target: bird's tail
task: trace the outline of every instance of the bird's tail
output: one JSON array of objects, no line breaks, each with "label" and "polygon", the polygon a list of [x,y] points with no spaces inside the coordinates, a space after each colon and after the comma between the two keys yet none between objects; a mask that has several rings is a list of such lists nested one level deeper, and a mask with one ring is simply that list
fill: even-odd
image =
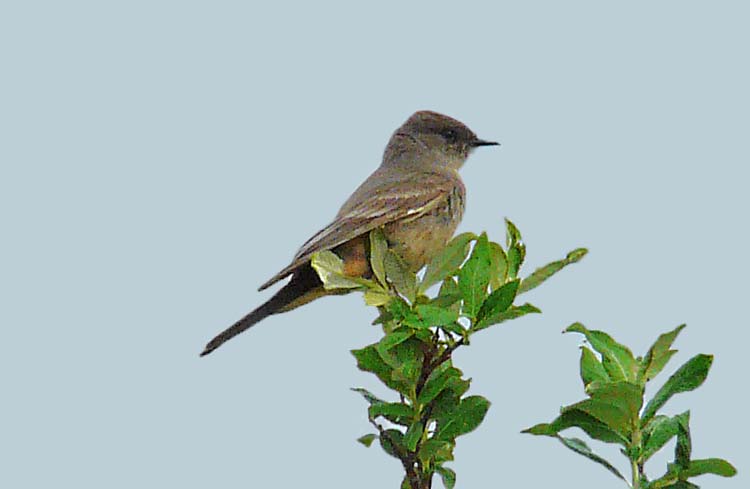
[{"label": "bird's tail", "polygon": [[288,311],[326,294],[321,282],[312,267],[306,266],[296,271],[288,283],[267,301],[212,339],[206,346],[200,356],[204,356],[212,352],[224,343],[243,332],[270,315]]}]

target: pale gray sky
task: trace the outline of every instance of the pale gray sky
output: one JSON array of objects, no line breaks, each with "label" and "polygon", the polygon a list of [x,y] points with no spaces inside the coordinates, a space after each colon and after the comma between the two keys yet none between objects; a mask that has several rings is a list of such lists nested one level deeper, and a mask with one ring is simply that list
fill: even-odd
[{"label": "pale gray sky", "polygon": [[[398,487],[402,467],[376,447],[365,449],[354,440],[368,431],[363,400],[348,387],[365,386],[385,395],[368,375],[358,371],[349,351],[378,339],[372,312],[357,296],[326,299],[266,321],[205,359],[197,356],[208,339],[269,296],[254,289],[286,264],[299,245],[330,220],[347,195],[378,165],[387,138],[415,109],[433,109],[461,119],[482,137],[504,144],[475,153],[463,171],[469,203],[461,231],[486,231],[503,240],[502,217],[514,219],[528,243],[527,272],[582,245],[591,255],[527,296],[545,312],[484,332],[454,360],[473,380],[472,391],[494,402],[481,429],[460,439],[456,453],[457,487],[622,487],[608,472],[550,440],[519,434],[521,429],[553,418],[559,407],[583,397],[577,373],[579,337],[558,334],[574,320],[606,330],[641,354],[658,334],[688,322],[669,372],[699,351],[717,355],[706,385],[667,404],[668,414],[691,408],[695,457],[728,457],[741,471],[734,480],[703,477],[704,488],[747,487],[748,455],[745,391],[747,368],[748,185],[750,107],[747,2],[592,2],[376,3],[368,7],[322,2],[68,2],[6,2],[0,9],[0,164],[0,205],[3,227],[0,319],[4,350],[0,486],[13,488]],[[625,470],[617,450],[601,450]],[[653,475],[664,471],[664,457],[650,468]]]}]

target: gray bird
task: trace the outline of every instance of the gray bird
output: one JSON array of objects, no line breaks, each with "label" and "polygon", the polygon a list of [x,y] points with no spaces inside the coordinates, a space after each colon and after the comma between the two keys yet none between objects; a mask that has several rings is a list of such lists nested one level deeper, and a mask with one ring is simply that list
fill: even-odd
[{"label": "gray bird", "polygon": [[372,273],[369,264],[369,231],[381,227],[389,245],[412,271],[418,271],[442,250],[455,231],[463,215],[465,188],[458,172],[474,148],[499,144],[480,139],[464,124],[450,117],[430,111],[418,111],[394,132],[386,147],[381,165],[355,191],[343,205],[332,222],[314,235],[298,250],[291,263],[261,286],[261,291],[291,275],[291,280],[267,301],[211,340],[200,356],[209,354],[224,343],[270,315],[288,311],[326,295],[346,293],[346,290],[326,290],[310,263],[313,253],[330,249],[343,260],[345,275],[368,278]]}]

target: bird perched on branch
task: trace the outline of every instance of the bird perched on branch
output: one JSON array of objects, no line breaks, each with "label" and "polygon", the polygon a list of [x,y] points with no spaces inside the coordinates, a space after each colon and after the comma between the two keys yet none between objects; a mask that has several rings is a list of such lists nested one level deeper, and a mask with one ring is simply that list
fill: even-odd
[{"label": "bird perched on branch", "polygon": [[261,291],[290,276],[289,282],[267,301],[210,341],[200,356],[207,355],[227,341],[270,315],[288,311],[323,296],[346,292],[338,290],[326,290],[310,263],[315,252],[330,250],[343,260],[345,276],[368,277],[372,274],[369,264],[369,231],[381,227],[390,248],[399,255],[410,270],[416,272],[440,252],[455,231],[463,215],[465,188],[458,172],[474,148],[499,144],[480,139],[464,124],[450,117],[430,111],[421,111],[414,114],[394,132],[386,147],[381,165],[355,191],[343,205],[332,222],[314,235],[299,249],[290,264],[261,286]]}]

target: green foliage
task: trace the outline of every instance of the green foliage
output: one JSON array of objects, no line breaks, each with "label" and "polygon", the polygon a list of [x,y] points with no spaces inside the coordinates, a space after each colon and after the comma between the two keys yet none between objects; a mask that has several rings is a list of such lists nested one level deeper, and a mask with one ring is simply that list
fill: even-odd
[{"label": "green foliage", "polygon": [[645,422],[648,422],[659,409],[675,394],[689,391],[695,389],[701,385],[707,376],[711,365],[713,361],[713,355],[708,355],[700,354],[691,359],[678,369],[667,381],[646,406],[643,415]]},{"label": "green foliage", "polygon": [[458,284],[463,300],[463,312],[469,319],[474,319],[488,294],[488,287],[490,280],[490,251],[489,242],[486,233],[482,233],[477,241],[471,254],[467,262],[460,269],[458,276]]},{"label": "green foliage", "polygon": [[[569,253],[565,259],[554,262],[521,279],[518,275],[527,252],[520,233],[512,222],[506,220],[507,236],[505,248],[489,240],[487,234],[464,233],[453,238],[436,258],[429,263],[420,279],[408,269],[396,254],[389,250],[381,229],[370,233],[370,261],[373,277],[364,279],[343,276],[343,262],[332,252],[323,252],[313,256],[313,266],[327,289],[343,288],[363,290],[366,304],[378,307],[379,315],[374,322],[382,327],[384,335],[378,342],[352,352],[360,369],[373,374],[394,393],[394,401],[382,400],[363,388],[354,389],[368,402],[368,418],[376,431],[360,437],[357,441],[369,447],[377,438],[383,450],[400,461],[406,473],[401,486],[405,489],[424,489],[430,487],[433,476],[438,474],[446,488],[454,488],[456,473],[444,464],[452,460],[457,438],[471,432],[481,424],[490,407],[490,401],[479,395],[466,395],[471,383],[453,363],[452,355],[456,348],[468,344],[473,334],[505,321],[541,311],[529,303],[514,305],[518,294],[536,287],[567,265],[580,260],[587,250],[580,249]],[[428,296],[428,289],[440,283],[438,295]],[[587,415],[587,410],[597,412],[594,406],[583,406],[578,412]],[[613,395],[603,388],[598,395],[607,399]]]},{"label": "green foliage", "polygon": [[429,287],[438,283],[450,276],[455,275],[455,272],[465,260],[470,250],[470,245],[472,241],[476,240],[477,236],[472,233],[464,233],[453,238],[448,244],[441,255],[439,260],[435,260],[429,264],[426,269],[422,280],[420,284],[420,293],[425,293]]},{"label": "green foliage", "polygon": [[563,268],[568,265],[579,261],[589,252],[583,248],[579,248],[569,253],[565,259],[556,261],[539,268],[523,280],[522,284],[519,288],[519,293],[523,293],[536,287]]},{"label": "green foliage", "polygon": [[[671,347],[684,325],[660,336],[643,357],[635,358],[630,350],[602,331],[589,330],[579,323],[575,323],[564,331],[584,334],[589,346],[583,346],[580,362],[580,374],[588,398],[561,409],[561,414],[550,423],[543,423],[524,430],[525,433],[554,437],[570,449],[601,465],[621,479],[627,480],[610,462],[595,453],[581,440],[561,436],[560,431],[577,426],[595,440],[622,445],[622,453],[629,458],[631,469],[631,487],[641,489],[676,488],[697,488],[687,479],[709,473],[731,478],[737,471],[729,462],[721,459],[692,460],[689,421],[689,411],[672,417],[656,414],[674,394],[695,390],[706,378],[713,359],[711,355],[698,354],[681,366],[643,407],[646,384],[662,371],[675,352]],[[657,479],[649,481],[644,468],[645,463],[671,440],[676,438],[674,461],[668,465],[666,473]]]},{"label": "green foliage", "polygon": [[[361,388],[354,389],[368,402],[368,418],[375,430],[356,440],[368,448],[377,439],[385,452],[399,460],[405,472],[401,489],[429,489],[436,474],[448,489],[455,487],[456,473],[444,464],[452,461],[457,438],[479,427],[491,405],[482,395],[467,395],[471,382],[453,363],[453,351],[468,344],[474,334],[490,327],[540,310],[530,303],[515,304],[519,295],[535,288],[568,265],[581,261],[588,251],[582,248],[571,251],[566,257],[539,268],[524,278],[519,276],[527,251],[517,227],[507,219],[505,246],[489,240],[487,234],[464,233],[453,238],[427,266],[421,278],[410,270],[389,247],[380,228],[369,233],[371,277],[346,277],[342,260],[329,250],[314,255],[311,263],[327,289],[362,290],[366,304],[377,307],[380,314],[373,323],[381,326],[384,336],[377,342],[352,352],[360,369],[373,374],[391,391],[393,400],[384,400]],[[660,374],[677,351],[672,346],[685,324],[659,336],[643,357],[635,357],[630,349],[602,331],[591,330],[576,322],[564,331],[582,334],[588,342],[581,348],[580,375],[587,398],[562,408],[555,420],[530,427],[524,433],[555,438],[565,447],[604,467],[636,489],[686,489],[699,487],[688,480],[706,473],[729,477],[736,474],[735,468],[722,458],[693,459],[688,412],[672,416],[658,413],[674,395],[694,390],[705,381],[714,357],[699,353],[677,369],[646,403],[645,396],[646,385]],[[579,428],[594,440],[618,445],[631,464],[630,482],[613,464],[594,452],[584,440],[560,435],[567,428]],[[676,439],[674,457],[661,476],[651,481],[645,472],[645,463],[671,441]],[[439,284],[436,296],[427,293]]]},{"label": "green foliage", "polygon": [[557,435],[556,436],[562,444],[575,452],[600,464],[620,479],[626,481],[625,477],[611,464],[609,462],[593,452],[584,441],[577,438],[567,438]]}]

